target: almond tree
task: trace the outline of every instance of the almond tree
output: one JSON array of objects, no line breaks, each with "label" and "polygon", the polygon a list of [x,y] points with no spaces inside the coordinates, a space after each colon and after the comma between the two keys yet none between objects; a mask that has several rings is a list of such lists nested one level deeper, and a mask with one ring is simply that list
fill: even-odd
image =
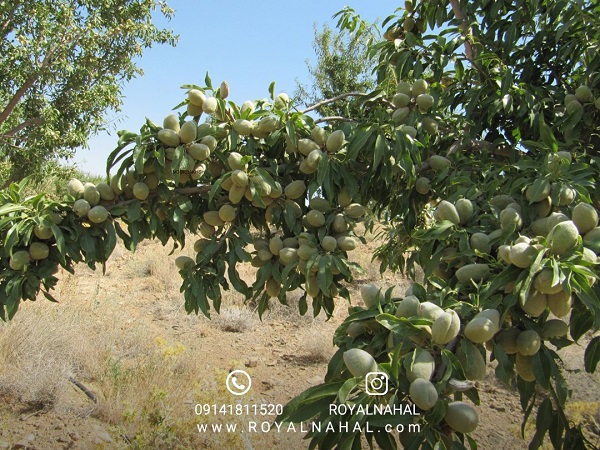
[{"label": "almond tree", "polygon": [[[332,315],[337,296],[350,300],[349,315],[333,336],[337,347],[322,384],[308,389],[289,402],[278,421],[321,423],[323,428],[310,433],[311,448],[361,448],[362,439],[385,448],[477,448],[470,434],[478,426],[479,395],[474,381],[483,377],[491,361],[496,361],[495,375],[508,385],[516,385],[523,410],[523,425],[534,419],[536,428],[529,448],[540,448],[546,435],[555,448],[593,448],[595,444],[566,416],[564,407],[570,396],[557,350],[581,341],[587,345],[582,367],[593,373],[600,358],[600,337],[586,338],[600,328],[598,192],[598,132],[600,121],[600,20],[594,4],[571,1],[539,2],[453,1],[408,2],[385,20],[385,39],[369,49],[378,59],[376,90],[369,93],[344,93],[301,110],[270,85],[270,98],[236,104],[227,100],[229,85],[213,86],[208,74],[202,85],[187,85],[177,114],[168,114],[160,125],[148,119],[138,133],[123,131],[107,165],[107,183],[86,184],[71,179],[64,200],[52,202],[43,195],[22,198],[23,183],[11,185],[0,197],[0,293],[0,318],[11,319],[22,300],[34,300],[40,291],[50,299],[59,266],[72,271],[76,262],[105,264],[119,239],[132,251],[142,239],[157,238],[165,245],[173,240],[175,248],[186,243],[186,231],[197,234],[195,258],[177,256],[187,312],[219,312],[222,290],[233,288],[257,304],[261,315],[273,300],[285,303],[289,292],[300,292],[299,312]],[[375,220],[384,225],[383,244],[375,253],[385,269],[403,273],[415,281],[403,296],[371,284],[361,287],[363,306],[346,289],[359,268],[348,259],[357,244],[356,223],[363,220],[368,228]],[[306,113],[348,97],[361,98],[361,115],[333,120],[314,119]],[[358,32],[363,22],[349,8],[339,13],[339,27]],[[257,269],[251,287],[238,276],[237,266],[248,263]],[[415,407],[419,415],[385,414],[385,407]],[[330,404],[361,406],[332,416]],[[369,372],[382,372],[388,384],[374,383]],[[203,114],[212,120],[200,124]]]},{"label": "almond tree", "polygon": [[121,104],[121,91],[124,83],[143,72],[135,62],[144,49],[156,44],[175,44],[176,38],[171,31],[158,29],[152,22],[153,11],[158,7],[163,15],[169,18],[173,12],[166,3],[130,1],[116,3],[105,1],[84,2],[76,0],[46,1],[26,1],[16,0],[0,4],[0,157],[2,165],[0,176],[4,187],[29,175],[39,175],[46,162],[72,156],[76,149],[86,145],[89,137],[106,126],[105,115],[108,110],[118,111]]}]

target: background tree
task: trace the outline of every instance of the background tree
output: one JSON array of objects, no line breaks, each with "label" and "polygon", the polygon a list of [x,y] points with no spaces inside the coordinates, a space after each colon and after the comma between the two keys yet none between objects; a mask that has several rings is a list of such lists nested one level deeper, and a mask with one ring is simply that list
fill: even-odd
[{"label": "background tree", "polygon": [[157,6],[165,17],[169,18],[173,12],[166,3],[150,1],[128,1],[116,3],[107,1],[84,2],[79,0],[41,1],[30,2],[17,0],[0,3],[0,121],[0,158],[2,165],[0,180],[5,184],[31,174],[39,174],[46,162],[72,156],[75,149],[86,145],[89,137],[106,126],[104,118],[107,111],[120,109],[122,84],[143,72],[134,61],[147,48],[156,43],[173,45],[177,39],[171,31],[158,29],[152,22],[152,15]]},{"label": "background tree", "polygon": [[[76,262],[106,263],[119,237],[132,251],[142,239],[154,238],[184,246],[187,230],[202,235],[194,244],[196,258],[178,257],[186,310],[207,315],[221,307],[221,292],[232,287],[257,303],[261,315],[273,300],[286,303],[287,293],[300,288],[299,311],[332,314],[338,295],[352,301],[347,287],[358,268],[348,260],[356,245],[355,223],[369,213],[386,225],[385,243],[377,252],[383,267],[404,272],[416,282],[400,297],[373,285],[362,286],[363,305],[354,304],[333,338],[337,347],[322,384],[312,387],[289,402],[278,420],[297,422],[312,420],[324,426],[310,434],[311,448],[360,448],[364,439],[383,448],[438,449],[477,448],[470,434],[478,426],[478,384],[492,360],[497,378],[518,390],[523,411],[522,431],[534,415],[536,430],[529,448],[541,448],[547,435],[555,448],[593,448],[596,444],[567,418],[564,407],[570,395],[557,349],[585,342],[584,370],[594,373],[600,360],[600,336],[586,337],[600,329],[600,292],[598,255],[600,251],[598,131],[600,124],[600,17],[594,4],[574,1],[544,2],[451,1],[409,3],[385,20],[385,40],[369,47],[377,62],[377,84],[351,122],[334,121],[334,130],[324,131],[307,112],[335,102],[332,98],[300,111],[270,85],[271,100],[248,101],[239,106],[227,100],[228,86],[213,87],[207,74],[203,85],[189,85],[178,115],[169,114],[160,125],[148,120],[137,133],[121,131],[117,147],[106,162],[111,183],[85,184],[73,179],[63,200],[53,202],[43,195],[24,199],[22,182],[0,193],[0,319],[11,319],[24,299],[34,300],[40,291],[50,299],[59,265],[72,272]],[[366,414],[360,409],[332,416],[331,403],[385,408],[411,404],[420,414]],[[358,32],[362,23],[350,8],[340,13],[340,28]],[[389,381],[386,391],[374,396],[368,372],[384,372]],[[238,277],[237,265],[248,262],[257,269],[251,287]],[[393,430],[418,424],[418,431],[398,433]],[[421,283],[416,281],[416,266],[425,273]],[[199,125],[202,113],[214,120]]]},{"label": "background tree", "polygon": [[[313,44],[317,59],[314,65],[307,60],[306,62],[310,77],[310,85],[303,85],[297,82],[296,97],[307,105],[350,92],[370,92],[375,86],[375,78],[373,72],[374,62],[368,54],[369,44],[377,35],[377,28],[364,23],[364,33],[352,33],[342,30],[333,30],[327,25],[323,25],[321,30],[314,26],[315,37]],[[325,105],[318,109],[321,116],[339,116],[348,118],[355,117],[360,113],[359,99],[348,97],[337,102]]]}]

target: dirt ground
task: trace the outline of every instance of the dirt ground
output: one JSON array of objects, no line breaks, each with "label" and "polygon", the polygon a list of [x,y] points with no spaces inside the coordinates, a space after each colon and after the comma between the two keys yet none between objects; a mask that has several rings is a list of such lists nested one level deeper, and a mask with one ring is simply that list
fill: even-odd
[{"label": "dirt ground", "polygon": [[[59,449],[201,448],[262,449],[305,449],[308,445],[300,432],[280,433],[201,432],[202,425],[234,423],[247,427],[250,422],[269,422],[274,416],[261,416],[255,412],[234,416],[196,414],[195,405],[236,404],[240,398],[227,393],[225,379],[230,370],[243,369],[252,376],[252,388],[243,398],[244,405],[283,404],[307,388],[322,381],[328,360],[335,350],[330,338],[347,313],[345,301],[341,299],[333,319],[301,317],[294,308],[275,305],[262,321],[234,294],[227,294],[221,315],[210,321],[203,317],[189,316],[184,311],[179,276],[167,251],[157,243],[143,243],[134,255],[119,247],[107,266],[107,274],[79,266],[75,276],[63,272],[57,293],[58,305],[42,300],[24,305],[12,323],[0,325],[0,448]],[[486,379],[480,383],[482,404],[478,409],[480,423],[474,435],[481,449],[526,449],[528,441],[520,439],[521,409],[515,393],[496,382],[491,369]],[[600,377],[582,372],[584,346],[575,346],[562,354],[574,396],[570,405],[572,418],[597,434],[600,421]],[[359,262],[367,266],[367,273],[358,277],[353,292],[363,283],[374,280],[387,286],[395,284],[406,286],[406,281],[389,275],[380,276],[375,266],[369,264],[366,251],[357,251]],[[70,381],[69,376],[80,382],[98,398],[96,404]],[[191,254],[187,247],[182,254]]]}]

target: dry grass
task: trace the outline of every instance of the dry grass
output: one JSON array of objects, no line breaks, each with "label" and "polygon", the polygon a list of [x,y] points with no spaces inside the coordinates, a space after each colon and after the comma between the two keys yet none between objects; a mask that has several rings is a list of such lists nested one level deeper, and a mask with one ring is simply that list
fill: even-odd
[{"label": "dry grass", "polygon": [[18,399],[32,408],[47,409],[53,407],[60,407],[70,388],[69,377],[83,378],[93,370],[95,363],[95,349],[81,332],[81,315],[74,311],[69,314],[34,307],[19,313],[14,320],[7,324],[0,323],[0,388],[4,394]]},{"label": "dry grass", "polygon": [[[134,255],[118,245],[107,266],[106,277],[79,264],[75,276],[63,272],[54,296],[61,302],[59,306],[42,301],[37,304],[24,304],[22,310],[10,324],[0,324],[0,394],[34,406],[97,419],[109,425],[113,436],[122,436],[127,448],[275,448],[285,444],[268,435],[254,435],[249,443],[239,434],[226,433],[201,435],[193,432],[197,424],[210,419],[194,415],[193,406],[197,403],[221,404],[237,402],[225,389],[226,370],[211,367],[212,362],[198,357],[196,349],[207,345],[202,340],[222,332],[247,334],[242,336],[229,335],[232,343],[235,339],[249,340],[259,327],[271,326],[279,342],[287,341],[286,351],[258,358],[261,364],[289,357],[293,368],[327,363],[333,352],[331,326],[322,314],[314,319],[311,308],[304,317],[297,312],[301,291],[288,294],[288,306],[273,300],[261,324],[254,306],[245,302],[241,295],[232,291],[224,292],[221,314],[212,313],[212,320],[185,314],[182,295],[179,291],[181,280],[173,260],[180,254],[194,256],[192,235],[186,247],[169,255],[172,247],[163,247],[156,241],[142,242]],[[360,278],[360,283],[383,280],[363,251],[355,253],[369,273]],[[98,404],[94,405],[67,380],[72,375],[98,396]],[[240,265],[239,274],[248,284],[253,281],[255,270],[248,265]],[[340,299],[336,315],[345,316],[346,302]],[[246,403],[260,403],[262,398],[243,398]],[[244,366],[242,361],[230,361],[230,368]],[[353,304],[358,303],[357,287],[353,287]],[[264,347],[269,351],[273,342],[268,340]]]},{"label": "dry grass", "polygon": [[258,322],[255,312],[251,311],[247,306],[237,306],[229,306],[221,310],[219,314],[214,316],[210,323],[226,332],[241,333],[251,331],[255,328]]}]

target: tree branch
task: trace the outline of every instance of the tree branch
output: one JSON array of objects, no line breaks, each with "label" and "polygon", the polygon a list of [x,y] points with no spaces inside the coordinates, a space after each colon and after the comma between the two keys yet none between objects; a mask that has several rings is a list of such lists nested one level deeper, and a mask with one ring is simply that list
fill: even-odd
[{"label": "tree branch", "polygon": [[357,123],[357,121],[353,119],[347,118],[340,116],[329,116],[327,117],[323,117],[316,120],[315,119],[315,124],[318,124],[324,122],[340,121]]},{"label": "tree branch", "polygon": [[465,39],[464,43],[465,47],[465,53],[467,58],[471,63],[475,65],[476,51],[472,44],[472,38],[473,36],[471,28],[468,23],[466,16],[462,10],[460,9],[459,0],[450,0],[450,3],[455,16],[457,19],[462,21],[459,27],[461,30]]},{"label": "tree branch", "polygon": [[76,386],[83,392],[85,393],[87,397],[91,399],[94,403],[97,403],[97,399],[96,395],[91,392],[87,387],[73,377],[71,375],[68,380],[73,383]]},{"label": "tree branch", "polygon": [[2,135],[2,138],[5,138],[12,137],[17,133],[23,129],[30,126],[35,125],[39,125],[43,123],[43,119],[41,118],[33,118],[35,119],[31,119],[27,120],[11,130],[10,130]]},{"label": "tree branch", "polygon": [[[200,186],[183,188],[178,188],[171,190],[171,192],[184,195],[190,195],[206,193],[210,192],[212,186],[204,185]],[[116,203],[105,207],[108,210],[117,207],[121,206],[125,206],[136,202],[141,200],[135,199],[131,199],[122,201]],[[149,196],[149,198],[155,197],[159,194],[154,193]]]},{"label": "tree branch", "polygon": [[41,73],[50,63],[52,58],[61,45],[67,45],[77,40],[80,37],[77,35],[70,40],[61,42],[49,50],[46,54],[38,69],[34,72],[15,94],[9,102],[2,113],[0,113],[0,125],[5,122],[26,92],[30,89],[39,77]]},{"label": "tree branch", "polygon": [[321,101],[311,106],[304,110],[299,111],[304,114],[310,111],[318,109],[328,104],[333,103],[342,99],[349,97],[366,97],[370,95],[366,93],[354,92],[345,93],[332,98]]}]

